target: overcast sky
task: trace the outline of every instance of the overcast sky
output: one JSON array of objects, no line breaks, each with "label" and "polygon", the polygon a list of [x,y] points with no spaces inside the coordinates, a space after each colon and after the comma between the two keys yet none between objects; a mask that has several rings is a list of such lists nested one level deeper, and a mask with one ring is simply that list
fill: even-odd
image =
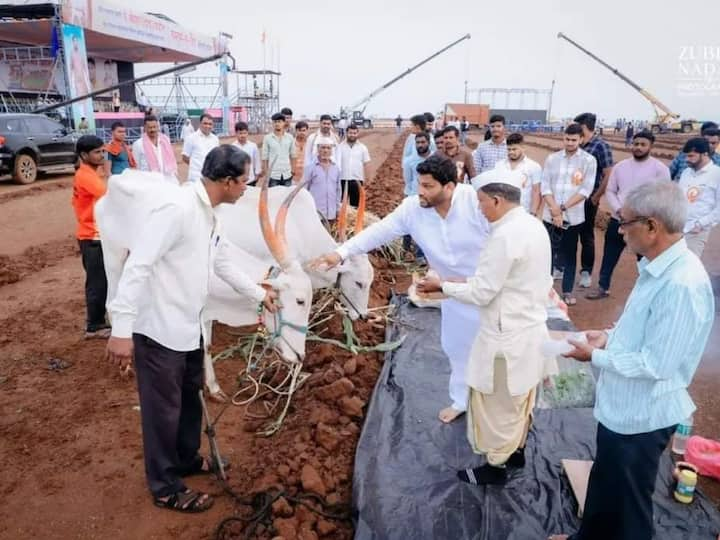
[{"label": "overcast sky", "polygon": [[[483,2],[476,0],[366,0],[359,2],[320,0],[279,0],[247,3],[215,0],[187,3],[170,0],[122,0],[125,5],[139,10],[163,13],[182,25],[213,36],[222,30],[234,36],[231,47],[239,68],[255,69],[263,67],[262,29],[267,32],[267,57],[277,57],[281,73],[281,106],[292,106],[297,116],[339,111],[340,105],[350,105],[415,63],[468,32],[473,36],[386,90],[369,104],[367,114],[385,116],[408,115],[425,110],[438,111],[445,102],[463,101],[465,79],[470,88],[489,87],[549,88],[554,77],[556,81],[552,112],[558,118],[589,110],[610,122],[618,117],[650,119],[653,109],[639,93],[571,45],[556,38],[558,31],[564,32],[628,76],[686,118],[720,119],[720,1],[700,0],[691,8],[648,1],[608,0],[598,3],[557,0]],[[708,74],[698,96],[684,95],[681,79],[701,71]],[[504,100],[493,105],[504,108]]]}]

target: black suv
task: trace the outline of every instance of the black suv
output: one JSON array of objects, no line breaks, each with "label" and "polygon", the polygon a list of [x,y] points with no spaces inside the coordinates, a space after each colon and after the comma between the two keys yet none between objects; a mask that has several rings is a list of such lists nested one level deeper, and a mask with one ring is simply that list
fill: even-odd
[{"label": "black suv", "polygon": [[24,114],[6,113],[0,115],[0,175],[10,173],[15,183],[28,184],[36,180],[38,171],[49,172],[66,171],[75,164],[75,148],[77,137],[69,132],[63,125],[43,115],[35,114]]}]

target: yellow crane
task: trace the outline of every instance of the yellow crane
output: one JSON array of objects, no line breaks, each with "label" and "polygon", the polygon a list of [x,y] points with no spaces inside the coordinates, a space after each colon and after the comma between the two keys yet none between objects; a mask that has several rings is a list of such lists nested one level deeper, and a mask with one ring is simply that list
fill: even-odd
[{"label": "yellow crane", "polygon": [[613,67],[585,48],[561,32],[558,32],[557,38],[565,40],[608,69],[625,82],[641,94],[644,98],[648,100],[653,107],[655,112],[655,118],[651,126],[652,131],[657,133],[670,131],[675,132],[689,133],[700,128],[700,123],[694,120],[682,120],[679,114],[674,112],[651,93],[630,79],[616,68]]}]

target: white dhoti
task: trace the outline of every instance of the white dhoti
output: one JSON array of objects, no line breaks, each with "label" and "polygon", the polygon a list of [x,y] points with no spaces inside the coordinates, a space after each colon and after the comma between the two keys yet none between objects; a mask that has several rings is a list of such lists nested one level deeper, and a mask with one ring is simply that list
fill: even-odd
[{"label": "white dhoti", "polygon": [[467,411],[467,434],[469,442],[474,452],[485,455],[489,464],[495,466],[504,464],[515,450],[524,447],[532,419],[532,413],[536,397],[535,387],[525,394],[513,397],[508,390],[507,367],[504,355],[498,354],[494,361],[494,384],[493,393],[485,394],[471,388]]},{"label": "white dhoti", "polygon": [[449,384],[449,394],[452,408],[459,411],[466,411],[468,398],[468,388],[466,380],[466,369],[472,346],[479,328],[480,312],[478,307],[462,303],[452,299],[441,301],[441,345],[444,352],[448,356],[451,370]]}]

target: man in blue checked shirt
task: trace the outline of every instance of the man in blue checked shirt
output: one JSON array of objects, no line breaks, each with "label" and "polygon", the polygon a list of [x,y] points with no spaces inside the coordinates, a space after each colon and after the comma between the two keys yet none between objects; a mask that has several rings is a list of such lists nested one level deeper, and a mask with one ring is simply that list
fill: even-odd
[{"label": "man in blue checked shirt", "polygon": [[[707,140],[710,147],[710,151],[709,156],[711,161],[716,165],[720,166],[720,152],[717,151],[717,148],[720,143],[720,130],[715,122],[705,122],[702,126],[701,131],[701,135]],[[671,163],[669,167],[672,181],[679,181],[682,172],[688,167],[687,156],[685,152],[681,150]]]},{"label": "man in blue checked shirt", "polygon": [[638,264],[639,276],[621,317],[612,331],[586,331],[587,343],[569,342],[576,348],[567,355],[580,361],[589,361],[600,370],[594,414],[598,421],[596,456],[590,475],[581,528],[575,535],[552,535],[551,540],[589,540],[594,539],[651,540],[654,528],[652,498],[660,459],[677,425],[693,413],[695,406],[687,391],[707,343],[714,317],[714,296],[709,278],[699,258],[688,250],[683,234],[688,205],[680,187],[671,181],[643,185],[630,192],[621,210],[620,230],[628,247],[644,257]]},{"label": "man in blue checked shirt", "polygon": [[607,187],[613,163],[612,151],[608,143],[595,133],[596,123],[596,115],[592,113],[582,113],[573,120],[580,125],[583,132],[582,136],[583,142],[582,149],[595,157],[597,163],[593,189],[591,195],[585,201],[585,220],[580,232],[581,254],[581,260],[580,287],[587,288],[591,287],[591,277],[595,260],[595,239],[594,234],[596,215],[600,200]]}]

